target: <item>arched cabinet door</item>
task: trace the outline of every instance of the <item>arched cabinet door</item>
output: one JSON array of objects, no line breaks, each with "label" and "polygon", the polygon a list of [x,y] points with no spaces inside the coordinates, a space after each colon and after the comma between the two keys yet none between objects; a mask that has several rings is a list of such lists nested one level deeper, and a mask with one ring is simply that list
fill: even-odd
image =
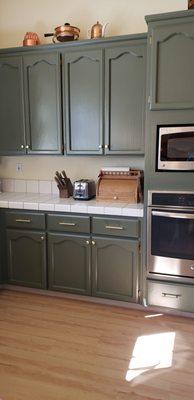
[{"label": "arched cabinet door", "polygon": [[162,110],[187,109],[194,108],[194,82],[193,78],[194,64],[194,23],[181,23],[169,21],[169,24],[163,24],[156,27],[154,26],[150,26],[148,44],[149,48],[148,52],[150,61],[150,110]]},{"label": "arched cabinet door", "polygon": [[103,150],[103,98],[102,53],[102,49],[90,50],[86,50],[63,53],[63,94],[64,130],[66,133],[67,154],[102,154]]},{"label": "arched cabinet door", "polygon": [[136,40],[139,42],[132,41],[127,45],[105,49],[105,154],[144,154],[144,139],[145,107],[146,70],[146,40]]},{"label": "arched cabinet door", "polygon": [[87,295],[91,294],[91,285],[90,281],[91,267],[90,244],[90,240],[89,236],[75,235],[56,233],[48,233],[48,253],[49,281],[49,288],[54,290]]},{"label": "arched cabinet door", "polygon": [[94,296],[120,300],[133,302],[137,302],[138,294],[138,274],[139,264],[138,245],[138,241],[136,240],[109,238],[93,237],[92,254],[92,293]]},{"label": "arched cabinet door", "polygon": [[60,66],[60,56],[58,52],[43,53],[43,52],[38,54],[25,54],[23,58],[24,66],[24,77],[25,99],[26,132],[27,152],[30,154],[59,154],[62,152],[61,117],[61,101]]},{"label": "arched cabinet door", "polygon": [[7,249],[8,271],[8,282],[16,285],[20,285],[32,287],[37,288],[46,288],[46,236],[44,232],[17,230],[7,229]]},{"label": "arched cabinet door", "polygon": [[23,86],[22,63],[22,57],[13,55],[5,57],[1,54],[0,59],[0,155],[12,155],[25,153],[25,131],[24,127]]}]

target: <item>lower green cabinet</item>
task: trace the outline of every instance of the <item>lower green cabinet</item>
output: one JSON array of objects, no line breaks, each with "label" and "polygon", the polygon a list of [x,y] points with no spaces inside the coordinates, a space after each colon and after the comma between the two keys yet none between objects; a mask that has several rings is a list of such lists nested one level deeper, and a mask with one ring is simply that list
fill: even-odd
[{"label": "lower green cabinet", "polygon": [[94,237],[92,243],[92,295],[100,297],[126,301],[137,302],[138,296],[138,289],[137,282],[138,284],[139,250],[138,240],[135,240],[100,237]]},{"label": "lower green cabinet", "polygon": [[91,295],[91,252],[89,235],[73,235],[61,233],[48,233],[48,258],[49,280],[49,289],[58,290],[74,293],[87,295]]},{"label": "lower green cabinet", "polygon": [[46,288],[46,236],[44,232],[30,231],[21,230],[7,229],[7,253],[8,261],[8,283],[19,285],[27,286],[37,288]]}]

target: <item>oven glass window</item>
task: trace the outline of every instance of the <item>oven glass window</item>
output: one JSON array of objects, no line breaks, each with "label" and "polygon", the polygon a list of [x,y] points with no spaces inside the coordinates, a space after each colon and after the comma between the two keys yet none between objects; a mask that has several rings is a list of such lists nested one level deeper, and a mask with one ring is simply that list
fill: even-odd
[{"label": "oven glass window", "polygon": [[151,247],[151,251],[152,255],[184,259],[190,259],[194,260],[194,219],[180,218],[173,216],[173,218],[156,215],[152,215]]},{"label": "oven glass window", "polygon": [[194,161],[194,132],[179,132],[181,133],[177,133],[161,135],[161,161]]}]

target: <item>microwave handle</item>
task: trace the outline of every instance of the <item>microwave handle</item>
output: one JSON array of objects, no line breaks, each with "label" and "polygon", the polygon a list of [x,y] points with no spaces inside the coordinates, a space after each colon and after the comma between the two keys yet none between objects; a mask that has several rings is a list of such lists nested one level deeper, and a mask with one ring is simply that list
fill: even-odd
[{"label": "microwave handle", "polygon": [[161,211],[157,211],[153,210],[152,213],[153,216],[158,216],[170,218],[188,219],[194,219],[194,214],[179,213],[165,212]]}]

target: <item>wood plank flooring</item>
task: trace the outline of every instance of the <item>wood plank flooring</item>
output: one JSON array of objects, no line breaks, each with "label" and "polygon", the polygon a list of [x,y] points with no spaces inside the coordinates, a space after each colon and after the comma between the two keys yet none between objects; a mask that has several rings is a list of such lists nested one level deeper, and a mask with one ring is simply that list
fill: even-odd
[{"label": "wood plank flooring", "polygon": [[188,318],[149,314],[145,312],[72,300],[4,290],[0,292],[0,399],[7,400],[154,400],[194,400],[194,320]]}]

